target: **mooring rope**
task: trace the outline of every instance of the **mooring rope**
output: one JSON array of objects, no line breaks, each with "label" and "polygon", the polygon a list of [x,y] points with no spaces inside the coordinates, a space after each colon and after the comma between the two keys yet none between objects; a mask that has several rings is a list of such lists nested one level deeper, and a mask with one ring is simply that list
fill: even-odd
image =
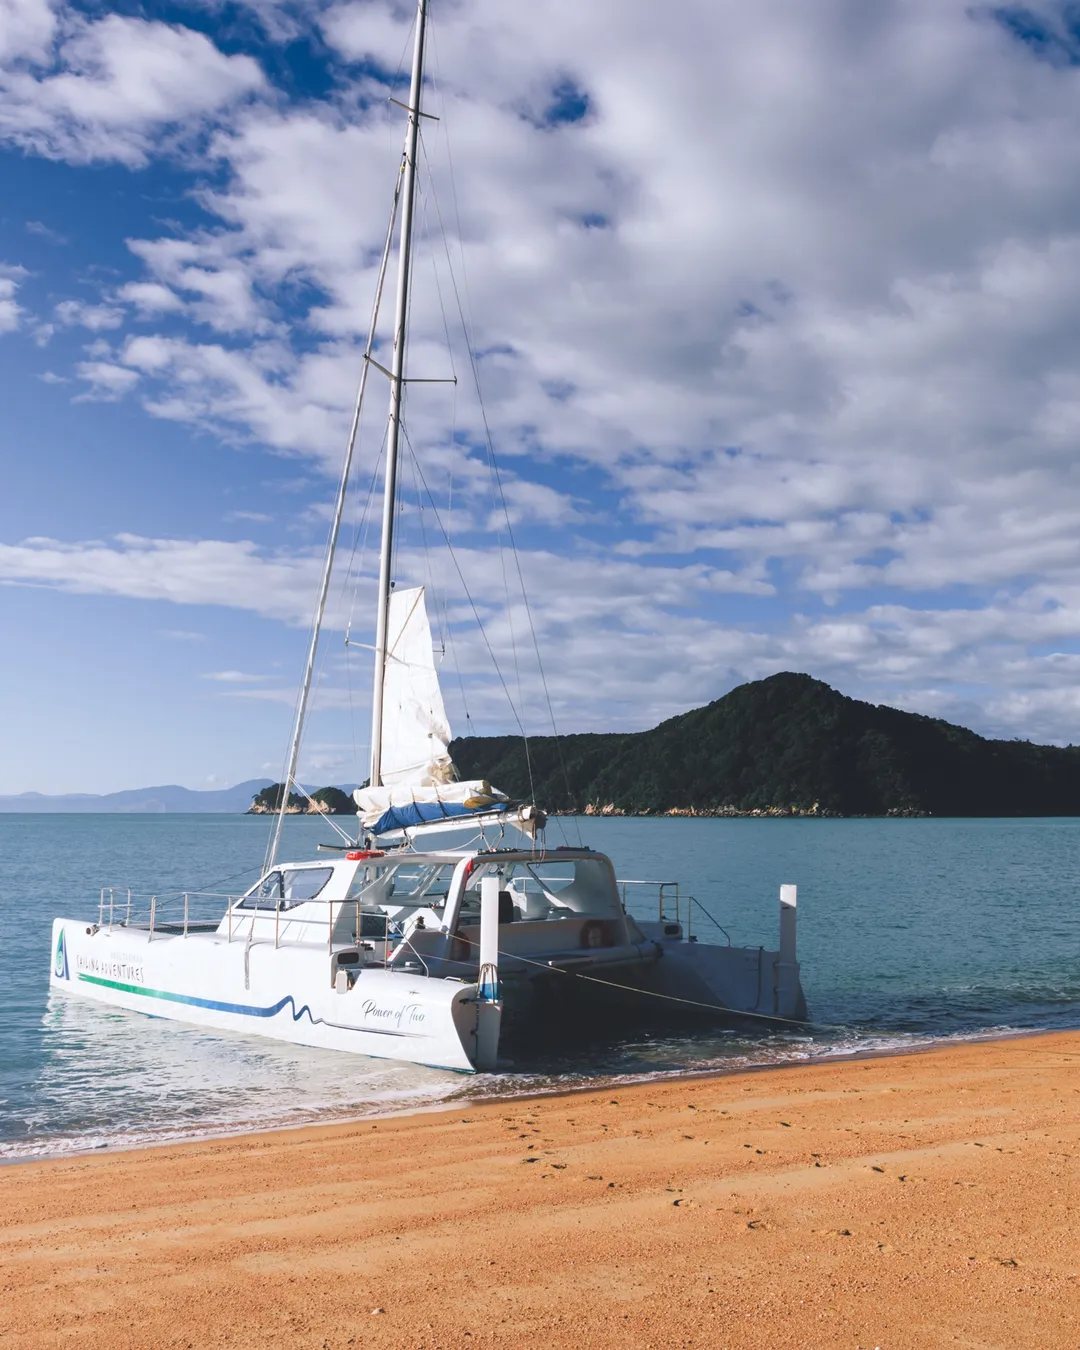
[{"label": "mooring rope", "polygon": [[[857,1036],[895,1035],[897,1032],[881,1029],[863,1030],[842,1024],[831,1024],[808,1019],[800,1019],[733,1008],[727,1005],[707,1003],[701,1001],[663,993],[659,991],[628,986],[560,966],[555,966],[514,953],[498,950],[499,957],[533,966],[548,973],[556,973],[634,994],[739,1017],[748,1017],[797,1027],[844,1032]],[[472,947],[480,948],[478,943],[459,932],[453,935]]]}]

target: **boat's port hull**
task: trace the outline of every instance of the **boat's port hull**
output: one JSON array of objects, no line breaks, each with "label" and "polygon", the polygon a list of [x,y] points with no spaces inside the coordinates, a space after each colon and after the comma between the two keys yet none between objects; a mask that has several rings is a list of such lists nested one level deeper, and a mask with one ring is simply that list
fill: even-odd
[{"label": "boat's port hull", "polygon": [[707,1008],[798,1022],[806,1018],[807,1011],[797,963],[782,963],[779,952],[760,948],[724,946],[679,940],[660,943],[663,956],[653,965],[632,973],[626,982],[657,996],[673,1008],[681,1007],[689,1013]]},{"label": "boat's port hull", "polygon": [[[536,961],[526,966],[508,957],[500,967],[500,990],[505,1009],[504,1029],[513,1033],[543,1034],[543,1023],[564,1031],[568,1021],[580,1029],[603,1017],[605,1008],[627,1014],[631,1021],[671,1018],[707,1025],[731,1015],[764,1018],[773,1024],[804,1021],[807,1011],[797,964],[780,963],[778,951],[660,938],[637,947],[602,950],[572,959],[567,952],[552,958],[548,970]],[[459,967],[462,974],[475,980],[475,968]]]},{"label": "boat's port hull", "polygon": [[464,1071],[474,1069],[477,1014],[475,985],[378,968],[358,968],[354,979],[331,980],[331,957],[326,946],[233,941],[218,933],[161,934],[138,928],[100,927],[79,920],[58,919],[53,922],[51,988],[115,1006],[200,1026],[257,1034],[289,1042]]}]

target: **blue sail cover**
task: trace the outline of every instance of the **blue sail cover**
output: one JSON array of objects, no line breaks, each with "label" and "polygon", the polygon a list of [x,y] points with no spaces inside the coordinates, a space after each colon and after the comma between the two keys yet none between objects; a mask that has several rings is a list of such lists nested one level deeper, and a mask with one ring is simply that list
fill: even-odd
[{"label": "blue sail cover", "polygon": [[371,827],[377,836],[435,821],[481,815],[487,815],[508,810],[512,804],[508,801],[488,801],[469,805],[463,802],[413,802],[397,806],[390,806]]}]

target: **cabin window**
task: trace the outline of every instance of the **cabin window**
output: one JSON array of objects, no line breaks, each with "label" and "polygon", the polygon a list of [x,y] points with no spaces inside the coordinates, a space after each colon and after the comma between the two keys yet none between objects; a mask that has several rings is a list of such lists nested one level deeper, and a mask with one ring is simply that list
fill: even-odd
[{"label": "cabin window", "polygon": [[454,864],[407,862],[389,868],[373,866],[358,868],[348,892],[348,900],[359,901],[362,906],[383,905],[420,905],[439,909],[445,904],[454,868]]},{"label": "cabin window", "polygon": [[301,868],[276,870],[265,877],[240,903],[240,908],[286,908],[317,897],[333,874],[333,867],[319,868]]},{"label": "cabin window", "polygon": [[618,918],[623,912],[617,886],[609,862],[597,858],[580,859],[554,859],[544,863],[520,862],[499,868],[497,864],[480,865],[471,873],[463,899],[462,914],[472,923],[480,909],[480,882],[484,874],[498,868],[503,873],[503,886],[518,920],[532,921],[564,919],[574,917]]},{"label": "cabin window", "polygon": [[514,902],[524,918],[565,918],[574,915],[604,918],[617,918],[622,912],[617,886],[609,862],[596,858],[522,864],[514,868],[509,883]]}]

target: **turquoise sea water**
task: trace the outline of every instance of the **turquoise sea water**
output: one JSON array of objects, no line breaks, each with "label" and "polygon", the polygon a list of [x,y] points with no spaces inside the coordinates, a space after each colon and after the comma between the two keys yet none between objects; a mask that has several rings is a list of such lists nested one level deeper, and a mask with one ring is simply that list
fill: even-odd
[{"label": "turquoise sea water", "polygon": [[[827,1026],[793,1030],[626,1026],[599,1036],[582,1029],[572,1043],[512,1049],[515,1061],[502,1074],[470,1077],[203,1030],[48,993],[49,939],[53,915],[96,918],[98,888],[243,890],[257,875],[268,835],[265,818],[216,815],[0,815],[0,987],[4,992],[0,1037],[0,1157],[12,1158],[403,1109],[454,1098],[786,1060],[990,1032],[1080,1026],[1080,820],[559,820],[549,826],[549,844],[584,842],[611,855],[620,877],[678,881],[723,923],[736,944],[776,946],[780,883],[799,885],[799,953],[811,1017]],[[329,833],[325,821],[289,819],[283,856],[308,857]]]}]

